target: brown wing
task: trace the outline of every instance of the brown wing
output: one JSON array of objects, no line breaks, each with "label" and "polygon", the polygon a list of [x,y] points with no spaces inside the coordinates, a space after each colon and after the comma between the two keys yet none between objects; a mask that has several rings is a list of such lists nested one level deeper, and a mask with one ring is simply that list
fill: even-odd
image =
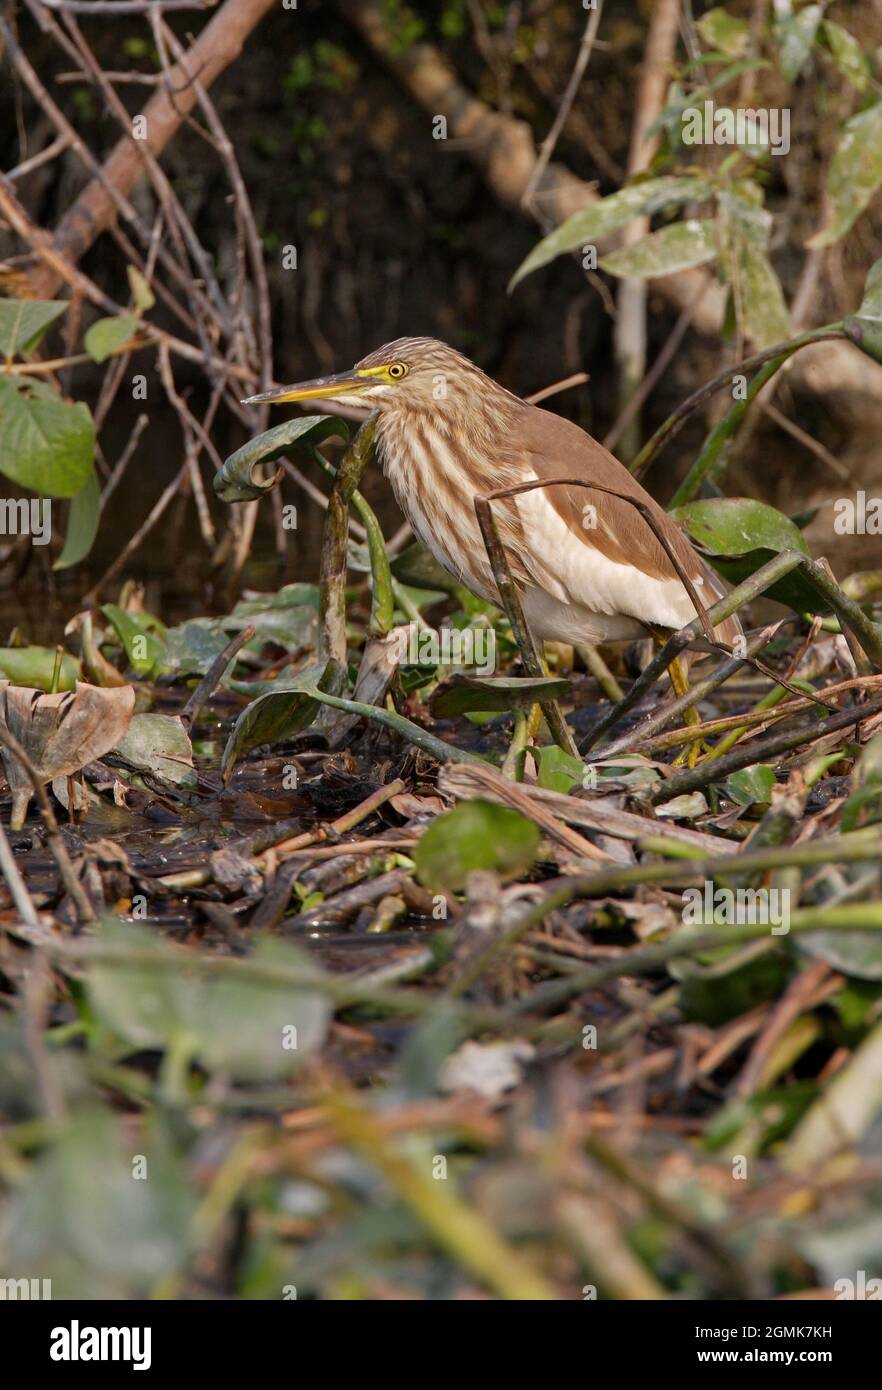
[{"label": "brown wing", "polygon": [[[698,590],[707,605],[727,592],[724,584],[700,557],[674,521],[611,453],[576,425],[548,411],[524,404],[522,416],[518,423],[518,439],[523,443],[530,465],[539,479],[567,477],[598,483],[619,493],[621,497],[584,487],[551,486],[544,490],[549,502],[568,528],[584,542],[588,539],[607,558],[616,563],[635,566],[652,579],[677,580],[677,573],[660,541],[640,511],[624,499],[630,497],[640,500],[649,509],[655,523],[691,579],[702,581]],[[730,644],[742,630],[737,615],[716,627],[717,638]],[[586,503],[595,509],[596,525],[586,532],[584,519]]]}]

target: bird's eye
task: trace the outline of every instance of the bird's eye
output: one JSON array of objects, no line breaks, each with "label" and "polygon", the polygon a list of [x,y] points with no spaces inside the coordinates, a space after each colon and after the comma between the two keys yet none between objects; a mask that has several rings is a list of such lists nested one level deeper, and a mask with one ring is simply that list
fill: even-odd
[{"label": "bird's eye", "polygon": [[407,371],[407,367],[401,363],[393,363],[388,368],[388,374],[390,378],[397,380],[403,378]]}]

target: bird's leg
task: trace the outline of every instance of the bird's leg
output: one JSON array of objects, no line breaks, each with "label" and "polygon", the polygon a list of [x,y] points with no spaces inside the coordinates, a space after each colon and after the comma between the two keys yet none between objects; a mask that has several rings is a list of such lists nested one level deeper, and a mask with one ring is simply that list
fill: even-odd
[{"label": "bird's leg", "polygon": [[[686,668],[681,658],[676,656],[667,670],[675,696],[679,698],[689,693],[689,683]],[[689,744],[688,750],[678,755],[674,762],[675,767],[685,761],[690,768],[697,764],[702,748],[701,741],[697,740]],[[692,706],[684,711],[684,720],[686,725],[694,727],[701,722],[699,712]],[[659,647],[663,646],[667,635],[654,628],[653,633],[655,641]]]}]

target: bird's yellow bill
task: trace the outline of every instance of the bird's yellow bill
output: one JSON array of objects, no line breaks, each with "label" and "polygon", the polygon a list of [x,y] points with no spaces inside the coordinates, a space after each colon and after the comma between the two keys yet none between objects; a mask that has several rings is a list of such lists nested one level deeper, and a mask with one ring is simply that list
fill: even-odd
[{"label": "bird's yellow bill", "polygon": [[262,394],[255,395],[242,401],[245,406],[265,403],[274,404],[304,400],[334,398],[354,394],[377,383],[372,375],[362,375],[355,371],[349,371],[277,388]]}]

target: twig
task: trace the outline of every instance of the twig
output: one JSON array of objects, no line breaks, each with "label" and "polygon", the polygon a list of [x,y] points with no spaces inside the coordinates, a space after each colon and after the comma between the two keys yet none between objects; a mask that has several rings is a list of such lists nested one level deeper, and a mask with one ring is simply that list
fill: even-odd
[{"label": "twig", "polygon": [[0,823],[0,870],[8,885],[13,902],[23,922],[30,928],[39,928],[40,922],[38,914],[22,877],[3,826]]},{"label": "twig", "polygon": [[730,753],[698,766],[675,774],[659,788],[650,793],[649,801],[656,805],[704,787],[712,781],[722,781],[732,773],[790,751],[828,735],[858,725],[873,714],[882,713],[882,696],[873,701],[837,712],[829,717],[799,726],[796,730],[777,732],[764,739],[754,740]]},{"label": "twig", "polygon": [[596,8],[591,9],[582,37],[574,66],[566,86],[551,129],[540,147],[529,179],[522,195],[521,202],[525,209],[532,210],[535,193],[544,175],[576,97],[590,58],[602,15],[603,0],[597,0]]},{"label": "twig", "polygon": [[237,634],[214,660],[206,673],[181,710],[179,717],[188,730],[195,723],[202,708],[220,682],[239,651],[254,635],[256,630],[253,625],[249,625]]}]

